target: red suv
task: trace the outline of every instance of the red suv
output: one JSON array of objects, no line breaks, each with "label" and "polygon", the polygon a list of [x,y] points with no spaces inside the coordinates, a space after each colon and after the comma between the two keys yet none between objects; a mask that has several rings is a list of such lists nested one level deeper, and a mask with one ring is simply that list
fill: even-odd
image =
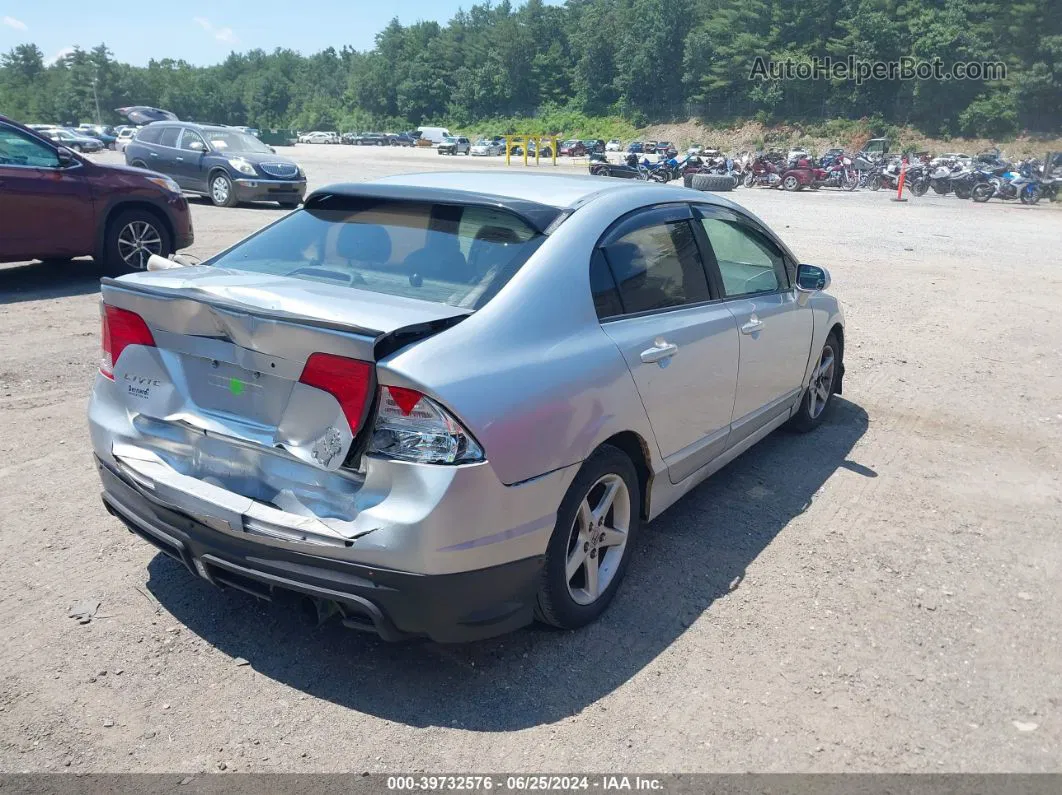
[{"label": "red suv", "polygon": [[36,259],[66,259],[89,254],[108,270],[121,271],[144,269],[151,254],[166,256],[193,243],[193,231],[189,206],[178,185],[168,177],[142,169],[95,163],[11,120],[0,115],[0,263]]}]

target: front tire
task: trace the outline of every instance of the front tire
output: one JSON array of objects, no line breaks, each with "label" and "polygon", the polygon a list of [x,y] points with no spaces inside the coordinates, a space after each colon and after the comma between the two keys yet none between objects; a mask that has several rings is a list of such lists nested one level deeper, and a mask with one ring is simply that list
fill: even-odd
[{"label": "front tire", "polygon": [[211,200],[215,206],[224,207],[233,207],[236,203],[236,198],[234,186],[231,179],[224,173],[218,172],[211,177],[210,182],[210,196]]},{"label": "front tire", "polygon": [[104,267],[115,273],[125,273],[145,270],[151,253],[165,258],[174,252],[172,240],[168,229],[157,216],[148,211],[136,209],[121,213],[108,224],[104,240]]},{"label": "front tire", "polygon": [[564,629],[577,629],[594,621],[605,611],[615,595],[626,571],[640,524],[640,494],[636,471],[630,458],[617,448],[605,444],[585,461],[561,503],[543,567],[535,612],[538,621]]},{"label": "front tire", "polygon": [[832,398],[839,382],[842,366],[842,348],[838,336],[832,331],[824,345],[812,375],[810,383],[803,396],[797,412],[789,421],[786,427],[798,432],[807,432],[816,428],[827,414],[832,402]]},{"label": "front tire", "polygon": [[993,185],[984,183],[980,183],[974,187],[971,193],[971,198],[974,202],[981,203],[987,202],[995,192],[995,189]]}]

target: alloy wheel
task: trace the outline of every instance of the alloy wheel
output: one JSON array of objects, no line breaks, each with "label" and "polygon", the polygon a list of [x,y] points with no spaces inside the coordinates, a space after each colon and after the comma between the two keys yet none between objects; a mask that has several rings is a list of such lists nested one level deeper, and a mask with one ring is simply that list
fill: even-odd
[{"label": "alloy wheel", "polygon": [[129,268],[142,270],[146,268],[149,257],[153,254],[161,255],[163,244],[161,234],[153,225],[145,221],[136,220],[126,224],[119,233],[117,240],[119,256]]},{"label": "alloy wheel", "polygon": [[812,376],[809,388],[808,410],[810,417],[814,419],[821,415],[830,397],[834,380],[835,364],[835,355],[832,347],[828,342],[824,347],[818,364]]},{"label": "alloy wheel", "polygon": [[218,176],[213,181],[211,185],[212,197],[217,204],[224,204],[228,201],[230,189],[228,180],[224,177]]},{"label": "alloy wheel", "polygon": [[589,490],[579,506],[568,538],[565,575],[569,595],[578,605],[592,605],[608,588],[620,567],[626,548],[631,519],[631,499],[626,483],[619,475],[610,473],[599,478]]}]

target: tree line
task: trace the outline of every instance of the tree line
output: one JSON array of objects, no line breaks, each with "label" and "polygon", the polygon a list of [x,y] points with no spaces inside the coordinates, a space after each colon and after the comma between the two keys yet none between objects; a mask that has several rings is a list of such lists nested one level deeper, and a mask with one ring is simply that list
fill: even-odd
[{"label": "tree line", "polygon": [[[530,0],[523,5],[483,3],[458,12],[446,25],[427,20],[404,26],[395,19],[377,35],[371,51],[329,48],[309,56],[290,50],[234,52],[219,65],[196,66],[177,59],[152,60],[145,68],[116,62],[106,45],[75,51],[49,64],[35,44],[20,45],[0,57],[0,113],[27,121],[75,122],[95,120],[97,104],[105,122],[116,122],[115,107],[139,103],[170,109],[183,119],[271,128],[360,130],[442,123],[459,128],[487,119],[528,118],[559,111],[591,117],[619,116],[635,125],[696,117],[712,124],[752,118],[767,122],[872,117],[894,124],[910,124],[931,135],[1007,136],[1022,130],[1053,133],[1062,128],[1062,10],[1059,0],[570,0],[561,7]],[[906,57],[945,62],[999,62],[1008,68],[1004,80],[777,80],[749,79],[755,60],[799,62],[825,56],[887,62]]]}]

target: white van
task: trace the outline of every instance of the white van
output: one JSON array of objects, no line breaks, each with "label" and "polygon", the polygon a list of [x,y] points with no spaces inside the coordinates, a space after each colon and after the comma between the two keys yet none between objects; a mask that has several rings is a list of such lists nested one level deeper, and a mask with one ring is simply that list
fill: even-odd
[{"label": "white van", "polygon": [[440,127],[421,126],[416,129],[421,133],[421,138],[428,140],[433,144],[437,144],[447,137],[451,135],[448,129]]}]

